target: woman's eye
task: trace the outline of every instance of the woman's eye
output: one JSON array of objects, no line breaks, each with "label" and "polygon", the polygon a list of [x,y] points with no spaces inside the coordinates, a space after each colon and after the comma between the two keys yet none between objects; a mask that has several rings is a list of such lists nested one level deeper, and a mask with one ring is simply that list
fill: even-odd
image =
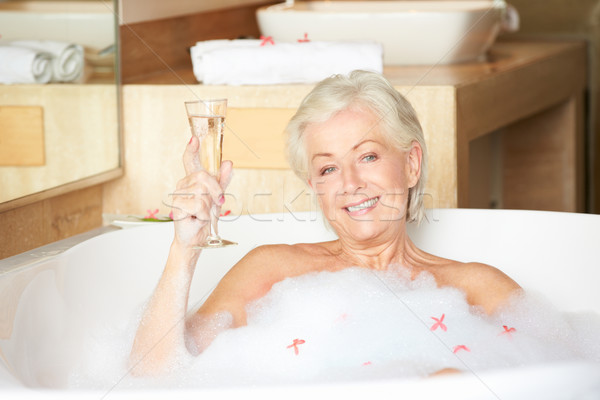
[{"label": "woman's eye", "polygon": [[321,175],[325,175],[330,173],[334,171],[335,171],[335,167],[328,167],[321,170]]},{"label": "woman's eye", "polygon": [[363,157],[363,161],[369,162],[373,161],[377,159],[377,156],[373,154],[370,154]]}]

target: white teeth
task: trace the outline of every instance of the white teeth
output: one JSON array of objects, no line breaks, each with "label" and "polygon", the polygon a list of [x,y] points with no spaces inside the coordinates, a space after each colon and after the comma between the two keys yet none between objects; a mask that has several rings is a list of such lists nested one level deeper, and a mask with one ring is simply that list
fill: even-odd
[{"label": "white teeth", "polygon": [[374,198],[365,201],[362,203],[355,206],[351,206],[347,207],[347,210],[351,212],[359,211],[360,210],[371,207],[378,201],[378,198]]}]

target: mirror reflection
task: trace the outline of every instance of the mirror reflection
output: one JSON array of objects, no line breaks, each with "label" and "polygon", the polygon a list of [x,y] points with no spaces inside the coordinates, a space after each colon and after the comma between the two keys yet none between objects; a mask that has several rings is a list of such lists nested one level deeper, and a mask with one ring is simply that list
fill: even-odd
[{"label": "mirror reflection", "polygon": [[9,201],[87,178],[95,177],[119,167],[118,96],[115,71],[116,27],[113,1],[84,0],[54,1],[0,1],[0,204]]}]

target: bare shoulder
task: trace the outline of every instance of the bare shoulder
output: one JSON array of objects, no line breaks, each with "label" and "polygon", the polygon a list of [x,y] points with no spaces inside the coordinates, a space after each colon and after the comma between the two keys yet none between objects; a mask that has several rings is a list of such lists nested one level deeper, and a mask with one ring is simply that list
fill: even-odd
[{"label": "bare shoulder", "polygon": [[294,271],[309,263],[310,257],[316,254],[318,248],[318,244],[296,244],[290,245],[284,244],[261,245],[247,253],[230,271],[231,275],[244,274],[256,275],[257,274],[262,275],[266,274],[275,277],[280,276],[295,275]]},{"label": "bare shoulder", "polygon": [[286,244],[272,244],[268,245],[262,245],[255,248],[246,254],[242,260],[243,261],[255,261],[256,258],[261,259],[266,256],[269,259],[279,259],[282,257],[287,257],[291,255],[298,255],[300,256],[310,252],[311,244],[294,244],[290,245]]},{"label": "bare shoulder", "polygon": [[512,279],[499,269],[486,264],[475,262],[464,263],[456,262],[452,262],[444,268],[448,273],[443,274],[443,278],[441,283],[461,289],[466,293],[468,302],[473,305],[480,306],[489,314],[493,313],[496,309],[506,301],[515,291],[520,290],[520,286]]},{"label": "bare shoulder", "polygon": [[328,254],[327,246],[329,242],[315,243],[279,244],[265,245],[257,247],[249,252],[240,262],[239,268],[246,268],[250,265],[255,267],[258,264],[277,264],[283,271],[289,268],[296,269],[298,264],[302,264],[312,259],[313,262]]},{"label": "bare shoulder", "polygon": [[245,308],[247,304],[262,297],[271,289],[272,285],[288,277],[299,275],[305,272],[306,266],[311,265],[309,261],[312,245],[294,245],[276,244],[259,246],[249,252],[227,272],[199,311],[203,314],[211,314],[223,311],[231,312],[234,319],[234,325],[238,326],[245,325]]}]

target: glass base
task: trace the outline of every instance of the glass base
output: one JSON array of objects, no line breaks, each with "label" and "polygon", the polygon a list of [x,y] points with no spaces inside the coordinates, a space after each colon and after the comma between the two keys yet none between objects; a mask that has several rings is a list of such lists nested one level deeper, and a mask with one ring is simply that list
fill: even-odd
[{"label": "glass base", "polygon": [[237,245],[238,243],[217,237],[211,237],[209,236],[204,243],[197,245],[192,248],[197,249],[201,249],[218,248],[225,247],[233,245]]}]

